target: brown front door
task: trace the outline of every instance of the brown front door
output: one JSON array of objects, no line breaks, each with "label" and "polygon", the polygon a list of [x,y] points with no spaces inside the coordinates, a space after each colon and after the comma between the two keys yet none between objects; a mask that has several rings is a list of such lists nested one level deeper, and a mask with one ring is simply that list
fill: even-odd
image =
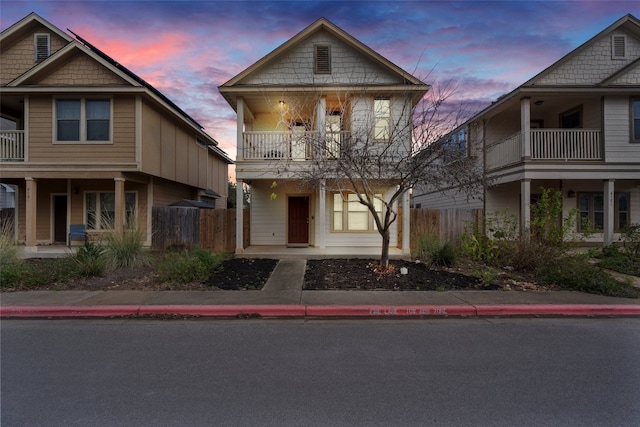
[{"label": "brown front door", "polygon": [[288,243],[292,245],[308,245],[309,241],[309,196],[290,196],[288,199]]}]

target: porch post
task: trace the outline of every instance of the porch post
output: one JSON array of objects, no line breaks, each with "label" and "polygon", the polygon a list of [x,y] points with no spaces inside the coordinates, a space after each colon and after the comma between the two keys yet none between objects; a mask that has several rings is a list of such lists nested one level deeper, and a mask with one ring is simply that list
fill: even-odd
[{"label": "porch post", "polygon": [[326,131],[326,98],[322,97],[318,100],[316,113],[317,119],[317,130],[319,133],[321,138],[324,138]]},{"label": "porch post", "polygon": [[521,207],[520,218],[520,230],[521,236],[528,240],[529,236],[531,217],[530,209],[531,191],[531,179],[524,179],[520,181],[521,185],[521,198],[520,203]]},{"label": "porch post", "polygon": [[522,145],[522,160],[530,159],[531,155],[530,142],[530,98],[521,98],[521,125]]},{"label": "porch post", "polygon": [[402,222],[402,248],[403,254],[410,254],[410,195],[408,190],[403,194],[402,203],[403,207]]},{"label": "porch post", "polygon": [[[236,136],[237,143],[237,147],[236,160],[242,160],[244,156],[243,140],[244,120],[244,101],[242,97],[238,97],[236,109],[237,109],[237,138]],[[242,187],[238,185],[238,189]],[[237,200],[244,200],[241,198]]]},{"label": "porch post", "polygon": [[25,201],[26,205],[25,216],[25,250],[30,251],[35,251],[37,239],[36,240],[37,216],[37,180],[31,177],[25,177],[26,185],[26,196]]},{"label": "porch post", "polygon": [[[243,180],[239,179],[236,179],[236,248],[235,253],[239,254],[243,253],[244,248],[243,241],[243,199]],[[238,154],[240,151],[238,149]]]},{"label": "porch post", "polygon": [[615,217],[614,204],[614,182],[613,178],[608,180],[604,180],[603,197],[604,207],[603,242],[603,246],[607,246],[613,243],[614,235],[614,221]]},{"label": "porch post", "polygon": [[326,243],[325,240],[326,226],[325,228],[326,220],[326,182],[324,179],[320,181],[319,192],[319,204],[318,219],[316,227],[316,231],[318,238],[318,248],[325,248]]},{"label": "porch post", "polygon": [[124,192],[125,178],[114,178],[115,184],[115,207],[114,229],[117,234],[121,234],[124,232],[125,218],[125,190]]}]

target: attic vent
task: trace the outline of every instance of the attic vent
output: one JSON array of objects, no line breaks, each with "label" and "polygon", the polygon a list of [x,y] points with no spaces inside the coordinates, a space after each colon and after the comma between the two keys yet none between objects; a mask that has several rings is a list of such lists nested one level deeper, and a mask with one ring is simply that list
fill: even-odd
[{"label": "attic vent", "polygon": [[315,45],[315,74],[330,74],[331,70],[330,45]]},{"label": "attic vent", "polygon": [[623,35],[614,35],[612,38],[612,59],[626,59],[626,37]]},{"label": "attic vent", "polygon": [[48,58],[50,54],[50,34],[35,34],[34,39],[34,44],[35,46],[34,51],[35,53],[34,58],[35,62],[40,62]]}]

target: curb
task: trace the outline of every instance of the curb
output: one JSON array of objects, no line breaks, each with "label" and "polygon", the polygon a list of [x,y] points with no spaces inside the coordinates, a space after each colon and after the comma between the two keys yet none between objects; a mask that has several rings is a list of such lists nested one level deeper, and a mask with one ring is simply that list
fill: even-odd
[{"label": "curb", "polygon": [[110,318],[127,317],[132,318],[181,317],[240,318],[422,318],[470,317],[565,316],[583,317],[606,316],[618,316],[631,317],[640,316],[640,305],[602,305],[580,304],[576,305],[558,304],[545,304],[543,305],[485,305],[481,306],[465,305],[430,305],[408,306],[364,305],[351,306],[345,305],[176,305],[148,305],[142,306],[130,305],[80,306],[8,306],[0,307],[0,317],[8,319],[51,318]]}]

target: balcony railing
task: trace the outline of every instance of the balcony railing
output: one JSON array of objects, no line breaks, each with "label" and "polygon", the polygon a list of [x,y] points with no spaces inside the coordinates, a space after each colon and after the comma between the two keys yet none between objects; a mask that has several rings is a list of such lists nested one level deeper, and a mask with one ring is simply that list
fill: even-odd
[{"label": "balcony railing", "polygon": [[292,160],[299,161],[308,160],[323,155],[333,157],[338,157],[346,142],[350,137],[350,132],[328,132],[322,137],[318,131],[296,132],[287,131],[283,132],[273,131],[266,132],[248,131],[243,133],[243,160]]},{"label": "balcony railing", "polygon": [[[533,161],[587,161],[602,160],[602,149],[600,137],[600,130],[594,129],[535,129],[529,131],[529,146],[527,152]],[[487,145],[486,158],[486,168],[490,170],[518,163],[522,160],[525,151],[523,146],[525,140],[523,132],[492,144]]]},{"label": "balcony railing", "polygon": [[15,161],[24,161],[25,155],[24,130],[12,130],[8,131],[2,130],[0,133],[0,161],[4,162]]}]

